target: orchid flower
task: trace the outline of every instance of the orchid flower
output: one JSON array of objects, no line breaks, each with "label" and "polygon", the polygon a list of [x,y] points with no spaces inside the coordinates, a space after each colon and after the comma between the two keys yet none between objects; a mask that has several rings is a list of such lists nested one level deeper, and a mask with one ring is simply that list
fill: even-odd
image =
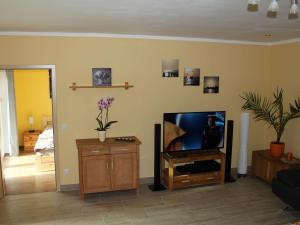
[{"label": "orchid flower", "polygon": [[[108,97],[105,99],[101,98],[98,102],[98,108],[100,112],[99,113],[96,119],[98,123],[99,127],[95,129],[99,131],[105,131],[110,128],[110,127],[112,123],[116,123],[118,121],[112,121],[108,122],[108,110],[111,106],[111,105],[114,100],[114,98],[112,97]],[[103,123],[103,110],[106,110],[105,114],[105,118]]]}]

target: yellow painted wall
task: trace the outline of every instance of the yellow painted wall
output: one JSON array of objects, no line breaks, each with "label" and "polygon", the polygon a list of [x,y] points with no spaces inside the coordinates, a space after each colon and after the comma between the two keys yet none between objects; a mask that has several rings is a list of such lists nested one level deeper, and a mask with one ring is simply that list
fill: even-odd
[{"label": "yellow painted wall", "polygon": [[33,128],[37,130],[42,130],[42,116],[52,116],[52,104],[49,92],[49,74],[48,70],[14,70],[14,75],[15,95],[16,101],[17,121],[18,129],[19,145],[22,146],[23,144],[23,132],[29,130],[28,116],[33,116],[34,120]]},{"label": "yellow painted wall", "polygon": [[[276,46],[273,46],[271,50],[271,64],[272,68],[271,72],[272,80],[271,78],[272,89],[276,90],[276,87],[281,87],[285,90],[284,97],[285,103],[294,102],[295,98],[300,97],[300,86],[299,88],[300,80],[300,59],[299,55],[300,49],[300,43],[294,43],[292,44],[288,44]],[[290,151],[296,156],[300,157],[300,140],[299,136],[300,132],[300,119],[296,119],[289,122],[286,127],[283,139],[286,145],[286,152]],[[271,137],[274,138],[273,132]]]},{"label": "yellow painted wall", "polygon": [[[0,39],[0,63],[10,65],[55,64],[57,76],[57,118],[58,150],[60,168],[61,184],[71,184],[78,183],[78,166],[75,139],[97,137],[96,130],[97,100],[101,97],[111,96],[116,97],[110,112],[110,119],[118,120],[118,124],[113,124],[107,135],[111,136],[126,135],[136,135],[142,142],[140,153],[141,178],[153,176],[153,123],[162,122],[162,114],[165,112],[219,110],[226,110],[227,118],[235,121],[233,152],[233,168],[237,165],[239,142],[239,122],[242,102],[238,95],[245,91],[257,91],[263,93],[269,93],[270,77],[270,47],[262,46],[173,41],[129,39],[93,38],[49,37],[2,37]],[[135,87],[126,91],[122,89],[80,89],[73,92],[69,87],[73,81],[79,84],[92,84],[91,72],[93,67],[112,67],[112,83],[122,83],[126,81],[132,83]],[[249,150],[266,148],[268,143],[265,139],[264,124],[250,122]],[[180,59],[180,78],[161,78],[161,59]],[[200,87],[183,86],[183,73],[184,67],[201,67],[201,83]],[[203,94],[203,79],[204,75],[220,75],[220,94]],[[63,176],[63,168],[70,168],[69,176]]]}]

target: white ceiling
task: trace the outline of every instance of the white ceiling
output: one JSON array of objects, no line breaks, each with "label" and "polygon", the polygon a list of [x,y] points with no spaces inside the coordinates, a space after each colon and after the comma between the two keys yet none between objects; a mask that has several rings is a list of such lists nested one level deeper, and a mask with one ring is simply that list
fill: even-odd
[{"label": "white ceiling", "polygon": [[[280,9],[277,18],[270,18],[266,16],[268,5],[271,0],[261,0],[258,12],[251,12],[247,11],[247,0],[0,0],[0,32],[52,32],[95,33],[166,36],[219,39],[261,42],[271,42],[291,39],[300,38],[300,18],[289,20],[288,13],[290,4],[290,0],[279,0]],[[266,37],[265,34],[271,34],[271,37]]]}]

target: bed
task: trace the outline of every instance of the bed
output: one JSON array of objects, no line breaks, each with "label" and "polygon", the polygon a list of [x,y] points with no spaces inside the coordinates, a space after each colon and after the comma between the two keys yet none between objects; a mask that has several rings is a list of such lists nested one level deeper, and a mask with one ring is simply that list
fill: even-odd
[{"label": "bed", "polygon": [[36,153],[36,166],[37,170],[43,172],[47,171],[51,171],[55,169],[54,158],[54,148],[52,118],[50,117],[43,117],[43,123],[44,129],[42,133],[39,136],[34,148],[34,150]]}]

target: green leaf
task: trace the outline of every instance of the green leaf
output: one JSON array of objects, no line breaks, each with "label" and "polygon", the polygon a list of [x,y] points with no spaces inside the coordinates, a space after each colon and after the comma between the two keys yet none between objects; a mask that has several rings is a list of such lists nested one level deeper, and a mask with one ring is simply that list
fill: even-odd
[{"label": "green leaf", "polygon": [[97,128],[97,131],[99,129],[100,131],[103,130],[103,125],[102,121],[98,118],[96,118],[97,122],[98,122],[99,128]]},{"label": "green leaf", "polygon": [[109,129],[111,125],[112,124],[117,122],[119,121],[111,121],[109,122],[104,126],[104,130]]}]

